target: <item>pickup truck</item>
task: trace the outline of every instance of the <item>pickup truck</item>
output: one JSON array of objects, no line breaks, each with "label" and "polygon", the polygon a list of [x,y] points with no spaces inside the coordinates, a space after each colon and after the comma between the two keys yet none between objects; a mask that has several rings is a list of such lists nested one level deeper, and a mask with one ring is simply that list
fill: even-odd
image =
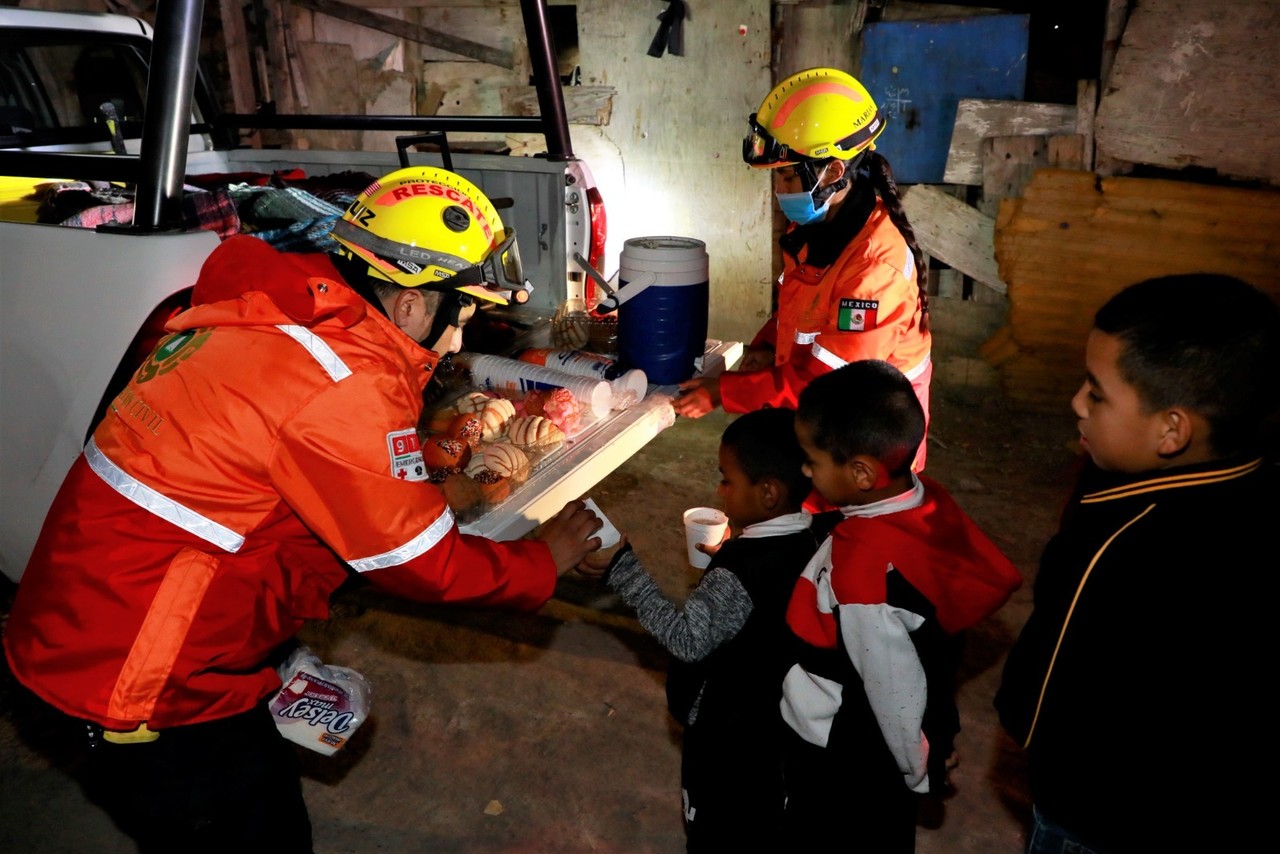
[{"label": "pickup truck", "polygon": [[[0,209],[0,473],[8,500],[0,521],[0,568],[13,582],[20,579],[46,512],[66,472],[82,448],[112,390],[137,365],[139,341],[149,328],[181,306],[205,258],[221,239],[214,231],[181,229],[183,188],[196,176],[300,170],[310,177],[355,170],[378,176],[408,164],[447,165],[503,204],[502,219],[516,227],[519,250],[535,290],[509,326],[523,331],[521,346],[547,345],[540,337],[557,307],[582,293],[587,279],[575,255],[597,266],[604,244],[604,211],[587,166],[572,155],[543,0],[521,0],[542,118],[220,115],[201,83],[197,58],[202,5],[196,0],[158,3],[154,26],[127,16],[0,9]],[[656,389],[634,407],[613,413],[541,466],[508,498],[463,528],[498,539],[521,536],[591,487],[673,421],[668,397]],[[433,154],[402,144],[397,152],[297,151],[236,147],[237,129],[290,127],[396,130],[445,143]],[[130,223],[76,228],[41,221],[31,192],[55,179],[109,182],[134,189]],[[548,141],[546,157],[449,153],[446,134],[450,130],[542,131]]]}]

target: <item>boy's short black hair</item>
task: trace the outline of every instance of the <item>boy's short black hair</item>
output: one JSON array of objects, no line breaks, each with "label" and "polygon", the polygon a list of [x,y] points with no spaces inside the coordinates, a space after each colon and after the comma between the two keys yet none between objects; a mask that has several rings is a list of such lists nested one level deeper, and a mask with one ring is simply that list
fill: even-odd
[{"label": "boy's short black hair", "polygon": [[797,415],[812,431],[812,442],[840,465],[856,455],[868,455],[877,458],[892,478],[908,474],[925,432],[925,419],[923,409],[909,381],[897,368],[882,360],[860,360],[820,376],[807,385],[800,394]]},{"label": "boy's short black hair", "polygon": [[765,478],[772,478],[780,482],[787,491],[787,502],[796,508],[800,507],[812,488],[810,479],[803,473],[804,455],[794,432],[795,410],[787,408],[768,408],[743,414],[729,424],[722,435],[721,444],[734,451],[739,465],[753,485]]},{"label": "boy's short black hair", "polygon": [[1095,315],[1094,328],[1119,339],[1122,347],[1117,366],[1123,379],[1134,387],[1146,411],[1154,412],[1178,405],[1198,413],[1210,423],[1209,445],[1216,454],[1225,456],[1257,450],[1265,423],[1280,407],[1280,309],[1269,296],[1244,281],[1228,275],[1197,273],[1154,278],[1129,286],[1111,298]]}]

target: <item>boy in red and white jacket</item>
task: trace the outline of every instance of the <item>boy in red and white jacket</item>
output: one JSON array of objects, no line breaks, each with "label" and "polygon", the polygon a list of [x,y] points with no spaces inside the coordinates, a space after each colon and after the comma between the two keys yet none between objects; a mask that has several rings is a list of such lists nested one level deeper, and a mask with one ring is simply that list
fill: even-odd
[{"label": "boy in red and white jacket", "polygon": [[924,432],[924,414],[908,379],[886,361],[859,361],[816,379],[801,394],[795,427],[815,489],[844,515],[803,572],[790,599],[787,623],[803,643],[783,683],[782,715],[789,729],[784,756],[787,793],[787,831],[797,845],[855,845],[879,852],[913,852],[918,796],[942,786],[959,722],[953,694],[964,631],[994,613],[1022,583],[1018,571],[937,483],[912,473],[911,463]]}]

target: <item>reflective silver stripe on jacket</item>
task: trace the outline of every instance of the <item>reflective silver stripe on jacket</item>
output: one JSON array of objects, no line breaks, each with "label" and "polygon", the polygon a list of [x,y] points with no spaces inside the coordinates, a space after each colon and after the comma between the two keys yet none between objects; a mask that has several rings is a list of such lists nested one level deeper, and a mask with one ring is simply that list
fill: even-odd
[{"label": "reflective silver stripe on jacket", "polygon": [[302,326],[281,324],[276,327],[297,341],[313,357],[335,382],[340,381],[353,373],[341,359],[323,340],[308,329]]},{"label": "reflective silver stripe on jacket", "polygon": [[821,362],[833,369],[837,369],[848,364],[848,362],[815,342],[812,346],[812,355]]},{"label": "reflective silver stripe on jacket", "polygon": [[[817,359],[834,370],[844,366],[849,363],[815,342],[812,346],[812,354]],[[926,355],[920,363],[903,373],[908,380],[914,380],[923,374],[930,362],[930,356]]]},{"label": "reflective silver stripe on jacket", "polygon": [[407,543],[390,551],[369,557],[349,560],[349,565],[361,573],[393,566],[401,565],[425,553],[438,544],[454,525],[454,516],[452,510],[446,507],[441,515],[426,529]]},{"label": "reflective silver stripe on jacket", "polygon": [[216,522],[184,506],[140,482],[111,461],[96,445],[92,438],[83,452],[91,469],[119,494],[141,508],[169,522],[179,528],[225,551],[235,553],[244,544],[244,537]]}]

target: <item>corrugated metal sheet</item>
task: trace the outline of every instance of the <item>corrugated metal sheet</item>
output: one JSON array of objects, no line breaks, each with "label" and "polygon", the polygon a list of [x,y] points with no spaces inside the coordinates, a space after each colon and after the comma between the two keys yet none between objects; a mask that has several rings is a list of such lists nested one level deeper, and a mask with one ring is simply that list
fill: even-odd
[{"label": "corrugated metal sheet", "polygon": [[[1016,404],[1039,411],[1063,411],[1083,376],[1083,347],[1096,309],[1114,293],[1135,281],[1174,273],[1213,272],[1238,276],[1280,299],[1280,191],[1229,188],[1177,181],[1130,178],[1099,179],[1093,172],[1039,170],[1025,189],[1022,198],[1003,201],[996,226],[995,249],[1001,277],[1008,285],[1009,325],[984,345],[982,355],[999,368],[1005,393]],[[1212,309],[1212,294],[1206,294],[1206,309]]]}]

